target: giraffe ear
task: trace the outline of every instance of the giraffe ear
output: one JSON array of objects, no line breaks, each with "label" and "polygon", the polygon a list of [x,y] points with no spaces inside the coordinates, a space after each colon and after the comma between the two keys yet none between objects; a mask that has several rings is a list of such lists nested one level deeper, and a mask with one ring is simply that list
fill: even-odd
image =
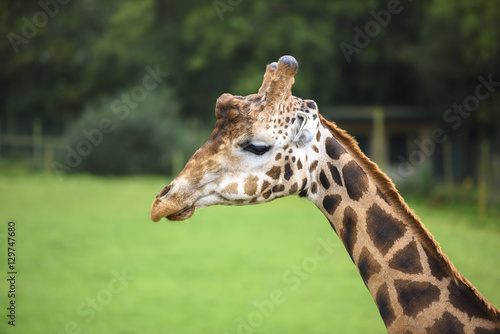
[{"label": "giraffe ear", "polygon": [[296,120],[295,121],[293,133],[293,137],[292,141],[299,147],[303,147],[311,141],[313,137],[312,125],[313,125],[308,115],[304,112],[298,111],[295,116]]}]

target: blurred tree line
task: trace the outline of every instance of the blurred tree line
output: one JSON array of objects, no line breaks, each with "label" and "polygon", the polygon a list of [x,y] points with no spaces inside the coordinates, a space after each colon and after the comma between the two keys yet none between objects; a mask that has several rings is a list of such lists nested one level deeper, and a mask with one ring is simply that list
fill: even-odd
[{"label": "blurred tree line", "polygon": [[[170,150],[163,166],[171,166],[170,156],[178,149],[193,150],[200,144],[182,131],[187,128],[205,131],[212,128],[215,99],[225,92],[241,95],[257,92],[266,64],[285,54],[295,55],[301,65],[294,89],[294,95],[317,100],[319,106],[348,105],[416,105],[431,110],[437,121],[443,123],[444,111],[473,94],[480,76],[491,79],[493,91],[500,89],[500,7],[496,0],[371,0],[356,2],[346,0],[324,1],[212,0],[208,1],[126,0],[42,0],[38,2],[0,0],[0,24],[3,37],[0,41],[0,112],[0,129],[15,128],[19,131],[29,129],[31,119],[42,119],[45,133],[66,134],[74,148],[81,136],[82,127],[97,128],[100,119],[112,114],[117,130],[107,136],[83,162],[67,169],[110,173],[143,172],[162,172],[150,166],[156,164],[153,154],[145,158],[143,150]],[[492,92],[449,136],[473,138],[486,137],[494,148],[500,146],[500,92]],[[147,67],[167,73],[157,89],[147,90]],[[123,123],[115,112],[119,106],[117,100],[130,107],[130,115]],[[132,168],[126,164],[134,155],[145,161]],[[166,119],[171,126],[162,131],[159,127]],[[111,156],[119,162],[107,164]]]}]

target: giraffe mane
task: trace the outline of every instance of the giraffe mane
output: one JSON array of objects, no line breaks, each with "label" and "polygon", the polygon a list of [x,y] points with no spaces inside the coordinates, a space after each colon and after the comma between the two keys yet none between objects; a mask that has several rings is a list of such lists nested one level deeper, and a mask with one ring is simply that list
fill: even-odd
[{"label": "giraffe mane", "polygon": [[428,252],[445,268],[446,272],[456,284],[462,284],[474,294],[485,307],[486,311],[493,316],[500,316],[500,310],[492,304],[459,272],[445,253],[441,249],[439,244],[413,211],[408,206],[399,193],[391,179],[384,173],[380,169],[377,164],[371,161],[361,150],[356,140],[344,130],[338,128],[336,124],[327,120],[321,115],[319,115],[320,121],[344,147],[351,155],[360,166],[374,181],[377,186],[393,208],[403,217],[410,227],[416,234]]}]

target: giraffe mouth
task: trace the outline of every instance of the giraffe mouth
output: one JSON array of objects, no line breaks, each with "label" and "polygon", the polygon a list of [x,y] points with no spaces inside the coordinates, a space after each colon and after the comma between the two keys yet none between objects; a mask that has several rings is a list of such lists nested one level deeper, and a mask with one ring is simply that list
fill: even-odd
[{"label": "giraffe mouth", "polygon": [[[152,204],[151,213],[150,217],[153,222],[157,222],[164,218],[173,221],[180,221],[185,220],[189,218],[195,213],[196,207],[194,203],[190,205],[183,206],[179,205],[175,205],[175,203],[168,203],[162,202],[160,198],[156,198]],[[179,211],[180,206],[182,208]]]},{"label": "giraffe mouth", "polygon": [[184,208],[174,213],[167,216],[165,217],[169,220],[174,221],[181,221],[186,220],[191,217],[194,213],[196,208],[195,208],[194,204],[192,205]]},{"label": "giraffe mouth", "polygon": [[[163,188],[163,189],[156,197],[153,202],[151,209],[150,217],[153,222],[159,222],[163,217],[171,221],[181,221],[189,219],[193,215],[197,208],[208,206],[213,204],[214,197],[212,192],[208,195],[203,195],[203,190],[206,185],[215,182],[213,180],[191,191],[186,197],[182,190],[172,195],[172,190],[173,186],[172,183],[168,186]],[[209,199],[207,204],[207,198]]]}]

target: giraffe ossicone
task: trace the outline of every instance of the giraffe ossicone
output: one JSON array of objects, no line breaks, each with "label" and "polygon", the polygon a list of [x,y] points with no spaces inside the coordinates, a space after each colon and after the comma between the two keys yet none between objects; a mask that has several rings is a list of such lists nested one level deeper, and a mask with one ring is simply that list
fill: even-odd
[{"label": "giraffe ossicone", "polygon": [[296,195],[309,199],[322,211],[344,244],[372,296],[389,333],[472,333],[500,333],[500,311],[493,305],[466,279],[460,274],[440,248],[434,238],[400,196],[391,180],[361,152],[355,140],[333,123],[320,116],[316,102],[293,97],[291,90],[299,65],[293,56],[282,56],[278,62],[267,65],[263,81],[258,93],[242,97],[225,93],[217,100],[215,113],[217,121],[210,138],[190,159],[181,173],[155,197],[151,210],[151,219],[156,222],[165,217],[170,220],[185,220],[192,216],[197,209],[213,205],[245,205],[262,203],[290,195]]}]

